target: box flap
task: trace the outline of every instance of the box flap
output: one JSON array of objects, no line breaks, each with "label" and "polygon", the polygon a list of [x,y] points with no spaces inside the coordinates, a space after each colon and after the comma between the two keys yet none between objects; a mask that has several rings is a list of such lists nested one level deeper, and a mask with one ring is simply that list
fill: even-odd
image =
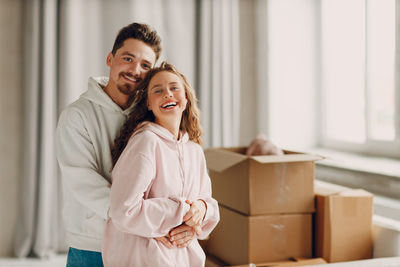
[{"label": "box flap", "polygon": [[245,160],[250,159],[262,164],[269,163],[276,163],[297,162],[314,161],[323,159],[324,158],[318,155],[299,153],[301,152],[285,151],[285,155],[271,155],[253,156],[249,156],[245,155],[246,147],[231,147],[229,148],[209,148],[204,151],[207,161],[207,165],[209,169],[216,171],[221,172]]},{"label": "box flap", "polygon": [[273,155],[255,156],[251,156],[250,158],[260,163],[271,163],[290,162],[295,162],[314,161],[323,159],[323,157],[317,155],[309,154],[302,154],[298,153],[300,154],[286,154],[278,156],[279,155]]},{"label": "box flap", "polygon": [[373,197],[373,194],[369,192],[362,189],[353,189],[351,190],[340,192],[340,196],[357,197]]},{"label": "box flap", "polygon": [[221,172],[239,163],[248,159],[249,158],[245,155],[218,148],[209,148],[204,151],[207,162],[207,167],[212,170],[219,172]]},{"label": "box flap", "polygon": [[341,192],[343,192],[351,190],[351,188],[346,187],[339,185],[333,184],[326,182],[318,180],[314,180],[314,191],[316,195],[319,195],[326,196],[338,194]]},{"label": "box flap", "polygon": [[373,197],[373,194],[365,190],[361,189],[354,189],[342,186],[321,181],[315,180],[314,183],[314,191],[316,195],[320,195],[324,196],[335,195],[346,197]]}]

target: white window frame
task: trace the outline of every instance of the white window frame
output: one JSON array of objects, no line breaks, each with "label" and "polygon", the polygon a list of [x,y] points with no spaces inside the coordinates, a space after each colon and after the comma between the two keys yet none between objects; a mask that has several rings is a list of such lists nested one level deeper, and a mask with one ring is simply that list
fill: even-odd
[{"label": "white window frame", "polygon": [[[319,146],[326,148],[363,154],[365,155],[398,158],[400,158],[400,0],[396,0],[396,30],[395,75],[395,141],[378,141],[369,139],[369,134],[367,133],[367,139],[365,143],[361,144],[335,140],[328,138],[326,131],[326,125],[324,105],[323,101],[324,97],[324,89],[322,79],[319,79],[318,83],[321,90],[319,94],[320,104],[319,103],[320,117],[319,128],[318,132]],[[322,68],[322,50],[321,33],[322,29],[321,27],[317,27],[318,44],[319,64]],[[318,25],[321,25],[321,7],[318,0],[316,11],[317,9],[317,17],[319,21]],[[367,82],[364,90],[366,90],[365,98],[366,104],[368,100],[368,96],[367,92],[368,88]],[[366,132],[368,129],[368,111],[365,112],[366,120]],[[319,77],[323,73],[320,67],[319,72]]]}]

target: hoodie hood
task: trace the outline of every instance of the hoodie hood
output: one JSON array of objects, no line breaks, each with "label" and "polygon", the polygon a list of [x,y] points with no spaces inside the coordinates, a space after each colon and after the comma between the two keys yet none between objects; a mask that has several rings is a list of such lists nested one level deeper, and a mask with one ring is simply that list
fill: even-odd
[{"label": "hoodie hood", "polygon": [[105,92],[103,88],[108,84],[108,77],[90,77],[88,80],[88,90],[84,93],[81,96],[81,97],[106,108],[117,112],[123,113],[127,115],[129,114],[132,108],[132,106],[124,110],[115,103]]},{"label": "hoodie hood", "polygon": [[178,141],[175,137],[170,131],[158,124],[153,122],[146,121],[141,123],[137,126],[137,128],[131,138],[137,134],[142,132],[145,131],[150,131],[152,132],[161,138],[164,142],[173,143],[185,143],[189,141],[189,137],[187,133],[184,133],[182,137],[182,130],[181,133],[181,137]]}]

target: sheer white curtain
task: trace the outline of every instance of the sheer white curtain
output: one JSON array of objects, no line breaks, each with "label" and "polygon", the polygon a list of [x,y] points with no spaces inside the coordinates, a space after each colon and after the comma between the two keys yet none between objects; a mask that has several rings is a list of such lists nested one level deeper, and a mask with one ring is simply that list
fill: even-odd
[{"label": "sheer white curtain", "polygon": [[53,0],[40,1],[34,0],[25,2],[24,10],[23,49],[23,64],[21,73],[23,74],[23,107],[24,111],[23,134],[23,159],[20,195],[20,205],[15,246],[15,255],[22,257],[32,254],[41,257],[48,256],[57,249],[60,232],[60,196],[59,192],[60,184],[57,178],[56,163],[53,151],[54,132],[57,119],[57,70],[57,1]]},{"label": "sheer white curtain", "polygon": [[239,138],[240,85],[239,42],[239,23],[238,0],[203,0],[199,2],[199,25],[198,87],[204,132],[204,146],[228,146],[237,145]]},{"label": "sheer white curtain", "polygon": [[20,257],[28,256],[47,257],[55,253],[66,250],[62,220],[62,191],[54,149],[54,133],[59,113],[64,107],[78,98],[86,90],[88,76],[107,76],[106,56],[111,49],[118,30],[131,22],[141,22],[150,24],[157,30],[162,39],[163,52],[160,61],[167,60],[177,66],[186,76],[199,93],[205,132],[206,145],[231,145],[237,143],[239,122],[238,99],[239,85],[238,60],[239,56],[238,41],[238,19],[237,0],[198,1],[194,0],[118,0],[112,1],[90,0],[85,1],[77,0],[34,0],[25,2],[24,11],[24,54],[23,77],[24,105],[23,175],[21,179],[20,212],[15,243],[15,254]]}]

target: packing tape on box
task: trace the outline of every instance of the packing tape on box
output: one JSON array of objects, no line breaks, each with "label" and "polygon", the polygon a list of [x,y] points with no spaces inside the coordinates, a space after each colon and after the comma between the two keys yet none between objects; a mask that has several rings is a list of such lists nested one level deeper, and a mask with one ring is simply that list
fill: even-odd
[{"label": "packing tape on box", "polygon": [[274,173],[275,177],[279,177],[282,178],[278,180],[276,184],[278,188],[276,189],[279,193],[277,199],[276,197],[276,202],[279,203],[284,203],[291,199],[291,192],[290,188],[287,184],[287,178],[286,180],[287,174],[286,176],[287,170],[287,163],[276,163],[278,164],[274,164]]},{"label": "packing tape on box", "polygon": [[271,238],[274,244],[276,244],[274,247],[275,251],[279,254],[286,255],[287,240],[287,232],[282,218],[280,218],[276,217],[273,222],[270,223],[269,227],[273,229],[273,234],[271,234]]}]

